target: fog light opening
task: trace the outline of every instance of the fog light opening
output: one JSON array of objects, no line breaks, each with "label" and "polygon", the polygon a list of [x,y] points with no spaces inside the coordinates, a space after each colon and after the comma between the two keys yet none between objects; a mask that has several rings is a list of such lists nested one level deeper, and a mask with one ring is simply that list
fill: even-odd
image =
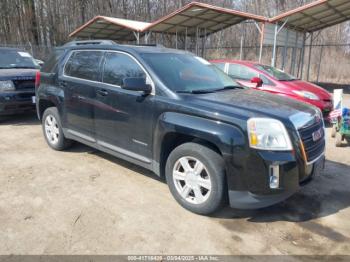
[{"label": "fog light opening", "polygon": [[269,166],[269,185],[271,189],[275,189],[279,188],[280,182],[279,183],[280,178],[279,173],[279,165],[274,164]]}]

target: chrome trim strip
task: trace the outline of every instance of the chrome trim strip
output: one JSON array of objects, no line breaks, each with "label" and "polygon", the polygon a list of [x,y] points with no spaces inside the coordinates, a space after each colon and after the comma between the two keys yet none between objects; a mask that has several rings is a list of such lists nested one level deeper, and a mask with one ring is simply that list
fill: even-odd
[{"label": "chrome trim strip", "polygon": [[134,139],[131,140],[136,143],[144,146],[148,146],[148,144],[138,140]]},{"label": "chrome trim strip", "polygon": [[95,139],[91,137],[76,131],[69,129],[67,129],[67,132],[71,134],[81,138],[90,142],[91,142],[95,143],[96,141]]},{"label": "chrome trim strip", "polygon": [[99,144],[99,145],[116,152],[130,157],[143,162],[150,164],[151,162],[151,160],[145,157],[135,153],[129,151],[116,146],[110,144],[102,141],[99,141],[98,139],[97,144]]}]

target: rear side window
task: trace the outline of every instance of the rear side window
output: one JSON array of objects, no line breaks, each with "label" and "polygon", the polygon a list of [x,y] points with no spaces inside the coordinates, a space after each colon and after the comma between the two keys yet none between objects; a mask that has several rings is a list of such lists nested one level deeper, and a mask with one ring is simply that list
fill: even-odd
[{"label": "rear side window", "polygon": [[104,67],[103,82],[106,83],[118,86],[123,86],[123,80],[126,78],[136,77],[141,78],[146,78],[146,74],[137,62],[129,56],[125,54],[112,52],[106,54],[106,59]]},{"label": "rear side window", "polygon": [[254,77],[258,77],[259,76],[258,72],[255,71],[245,66],[237,64],[230,64],[229,66],[228,75],[229,75],[235,79],[250,80]]},{"label": "rear side window", "polygon": [[64,74],[72,77],[79,78],[94,81],[100,81],[100,66],[103,56],[103,52],[99,51],[74,51],[65,65]]}]

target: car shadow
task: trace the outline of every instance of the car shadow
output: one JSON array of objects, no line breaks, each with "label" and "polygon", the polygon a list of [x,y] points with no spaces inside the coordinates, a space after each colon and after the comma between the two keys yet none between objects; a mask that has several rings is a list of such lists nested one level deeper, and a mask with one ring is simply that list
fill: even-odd
[{"label": "car shadow", "polygon": [[0,116],[0,126],[8,125],[19,126],[35,125],[39,125],[41,124],[37,117],[36,113],[34,112],[29,112],[27,113],[14,115],[4,116]]},{"label": "car shadow", "polygon": [[112,155],[103,152],[99,150],[80,143],[78,142],[74,142],[74,145],[67,150],[67,152],[74,153],[86,153],[95,155],[113,163],[114,164],[119,165],[141,175],[143,175],[166,184],[165,179],[162,178],[157,176],[156,174],[149,170],[145,168],[136,165],[122,159],[115,157]]},{"label": "car shadow", "polygon": [[[228,224],[233,223],[238,219],[245,219],[250,222],[261,223],[282,221],[293,222],[304,222],[334,214],[350,206],[350,166],[345,164],[327,160],[324,170],[321,175],[315,178],[308,184],[303,187],[295,194],[288,199],[282,202],[269,207],[255,210],[243,210],[233,209],[228,206],[213,214],[212,217],[220,219],[221,223]],[[136,173],[143,175],[160,182],[166,183],[165,179],[159,177],[152,172],[146,169],[87,146],[78,143],[70,149],[69,152],[85,152],[96,155],[115,164],[129,169]]]},{"label": "car shadow", "polygon": [[230,224],[236,219],[245,219],[250,222],[260,223],[281,221],[294,222],[304,222],[319,218],[325,217],[336,213],[350,206],[350,166],[340,163],[332,161],[327,161],[325,169],[321,175],[313,179],[310,183],[303,187],[298,192],[288,199],[278,204],[269,207],[256,210],[238,210],[227,207],[212,216],[221,219],[222,224]]}]

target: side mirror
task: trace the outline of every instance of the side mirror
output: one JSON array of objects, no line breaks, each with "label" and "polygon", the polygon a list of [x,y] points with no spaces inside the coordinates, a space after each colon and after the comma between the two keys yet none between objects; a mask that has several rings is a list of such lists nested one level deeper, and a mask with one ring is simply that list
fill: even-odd
[{"label": "side mirror", "polygon": [[252,83],[256,84],[256,88],[261,87],[263,84],[263,80],[261,78],[257,77],[253,77],[251,80],[251,84]]},{"label": "side mirror", "polygon": [[125,78],[123,81],[123,83],[122,88],[126,90],[143,92],[145,94],[150,94],[152,91],[152,86],[146,83],[146,79],[144,78],[131,77],[129,78]]}]

